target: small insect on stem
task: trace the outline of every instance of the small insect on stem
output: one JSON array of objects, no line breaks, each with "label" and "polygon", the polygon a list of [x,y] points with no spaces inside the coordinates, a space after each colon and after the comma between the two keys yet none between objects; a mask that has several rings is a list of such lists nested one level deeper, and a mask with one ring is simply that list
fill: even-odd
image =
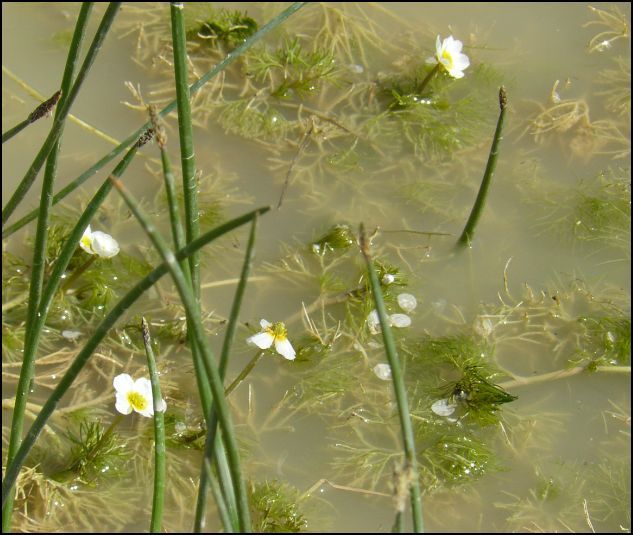
[{"label": "small insect on stem", "polygon": [[53,109],[61,97],[62,92],[63,91],[59,90],[52,95],[49,99],[45,101],[37,107],[34,111],[29,114],[28,119],[29,124],[34,122],[45,116],[50,116]]}]

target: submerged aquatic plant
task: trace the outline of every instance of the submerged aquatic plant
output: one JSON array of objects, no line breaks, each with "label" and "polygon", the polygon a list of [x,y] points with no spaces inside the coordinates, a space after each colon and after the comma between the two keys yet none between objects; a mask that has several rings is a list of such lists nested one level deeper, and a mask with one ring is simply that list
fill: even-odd
[{"label": "submerged aquatic plant", "polygon": [[300,500],[299,493],[289,485],[276,480],[260,482],[251,482],[249,486],[249,497],[254,533],[296,533],[308,531],[308,523],[300,509]]}]

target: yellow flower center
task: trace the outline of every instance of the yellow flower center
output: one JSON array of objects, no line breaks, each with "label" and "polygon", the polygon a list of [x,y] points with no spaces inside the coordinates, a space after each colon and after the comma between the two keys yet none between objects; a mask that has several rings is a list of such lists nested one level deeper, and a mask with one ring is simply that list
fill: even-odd
[{"label": "yellow flower center", "polygon": [[287,331],[283,322],[277,322],[272,325],[266,328],[266,332],[272,336],[275,341],[282,341],[286,339],[287,335]]},{"label": "yellow flower center", "polygon": [[81,243],[87,247],[87,248],[91,248],[91,237],[86,235],[81,238]]},{"label": "yellow flower center", "polygon": [[147,406],[147,399],[142,395],[140,393],[131,391],[127,395],[127,399],[129,403],[133,408],[135,410],[139,412],[145,410]]},{"label": "yellow flower center", "polygon": [[446,50],[445,49],[442,53],[442,59],[444,59],[448,61],[448,67],[449,69],[452,68],[453,64],[453,59],[451,54]]}]

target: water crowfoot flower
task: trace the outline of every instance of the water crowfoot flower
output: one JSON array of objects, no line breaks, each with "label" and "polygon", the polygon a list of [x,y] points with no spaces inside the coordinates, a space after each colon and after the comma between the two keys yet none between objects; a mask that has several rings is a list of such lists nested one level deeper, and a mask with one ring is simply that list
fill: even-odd
[{"label": "water crowfoot flower", "polygon": [[391,368],[389,364],[385,363],[380,363],[375,365],[373,369],[374,374],[380,379],[386,381],[391,380]]},{"label": "water crowfoot flower", "polygon": [[110,258],[118,254],[120,249],[117,241],[108,234],[100,231],[91,232],[90,224],[86,229],[79,243],[80,247],[89,254],[95,254],[104,258]]},{"label": "water crowfoot flower", "polygon": [[[395,313],[388,316],[389,325],[394,327],[401,328],[409,327],[411,324],[411,318],[405,314]],[[381,332],[380,320],[377,312],[375,309],[371,311],[366,320],[370,333],[375,334]]]},{"label": "water crowfoot flower", "polygon": [[263,330],[259,333],[247,338],[247,343],[254,345],[262,349],[268,349],[274,344],[276,351],[285,358],[289,360],[294,360],[296,355],[295,351],[287,337],[287,331],[283,322],[277,322],[273,324],[264,319],[259,322]]},{"label": "water crowfoot flower", "polygon": [[402,293],[397,296],[397,301],[401,309],[406,312],[410,312],[414,310],[417,306],[417,302],[416,297],[412,295],[407,293]]},{"label": "water crowfoot flower", "polygon": [[452,35],[442,41],[438,34],[436,41],[436,52],[434,56],[427,59],[427,63],[436,64],[440,66],[452,77],[458,79],[464,76],[464,71],[470,64],[470,60],[462,51],[463,43],[453,38]]},{"label": "water crowfoot flower", "polygon": [[118,412],[126,415],[131,413],[133,410],[146,417],[152,417],[155,410],[163,413],[166,409],[166,403],[162,398],[155,409],[153,405],[152,389],[150,380],[146,378],[139,378],[135,382],[129,374],[124,373],[115,377],[113,381],[113,385],[116,391],[116,399],[115,406]]}]

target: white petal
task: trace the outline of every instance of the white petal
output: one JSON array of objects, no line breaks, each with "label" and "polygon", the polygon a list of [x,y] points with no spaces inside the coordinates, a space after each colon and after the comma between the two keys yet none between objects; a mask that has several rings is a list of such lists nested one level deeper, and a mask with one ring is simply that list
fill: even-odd
[{"label": "white petal", "polygon": [[395,313],[397,314],[391,314],[390,317],[391,324],[395,327],[399,328],[403,328],[407,327],[411,325],[411,318],[405,314]]},{"label": "white petal", "polygon": [[117,241],[108,234],[98,231],[92,232],[92,243],[91,245],[94,253],[104,258],[110,258],[118,254],[120,249]]},{"label": "white petal", "polygon": [[127,392],[117,392],[116,397],[115,406],[116,410],[122,414],[126,415],[131,413],[133,409],[128,400],[127,396]]},{"label": "white petal", "polygon": [[263,320],[260,320],[260,325],[262,328],[263,329],[267,329],[267,328],[272,326],[272,324],[266,320],[265,319],[261,319]]},{"label": "white petal", "polygon": [[410,312],[417,307],[417,301],[415,297],[411,294],[406,293],[402,293],[397,296],[397,300],[400,307],[406,312]]},{"label": "white petal", "polygon": [[246,341],[250,344],[254,345],[262,349],[267,349],[271,347],[275,338],[270,333],[266,332],[262,332],[249,337]]},{"label": "white petal", "polygon": [[456,403],[451,403],[449,404],[447,399],[441,399],[436,401],[432,404],[431,409],[434,413],[440,416],[445,416],[443,417],[450,416],[455,411],[456,407]]},{"label": "white petal", "polygon": [[294,360],[296,355],[295,351],[288,339],[281,340],[275,340],[275,350],[285,358],[289,360]]},{"label": "white petal", "polygon": [[115,377],[113,381],[113,386],[117,392],[122,392],[126,393],[133,388],[134,382],[131,376],[127,373],[123,373]]},{"label": "white petal", "polygon": [[389,364],[385,363],[380,363],[374,366],[373,370],[375,374],[379,379],[387,381],[391,379],[391,369]]},{"label": "white petal", "polygon": [[164,399],[160,399],[155,408],[155,411],[158,412],[162,412],[164,413],[166,411],[167,405]]},{"label": "white petal", "polygon": [[134,386],[133,390],[139,393],[147,399],[152,399],[152,393],[151,382],[149,379],[141,377],[134,382]]},{"label": "white petal", "polygon": [[148,404],[147,404],[145,409],[140,411],[135,411],[138,412],[141,416],[148,417],[152,417],[154,413],[153,406],[151,402],[151,400],[150,399]]},{"label": "white petal", "polygon": [[368,327],[371,333],[375,334],[381,331],[380,322],[378,314],[375,309],[370,312],[367,318]]},{"label": "white petal", "polygon": [[395,281],[395,277],[393,274],[387,273],[382,277],[382,283],[386,285],[388,285],[394,282]]},{"label": "white petal", "polygon": [[63,337],[69,340],[74,340],[78,338],[82,335],[82,331],[72,330],[63,330],[61,334]]}]

